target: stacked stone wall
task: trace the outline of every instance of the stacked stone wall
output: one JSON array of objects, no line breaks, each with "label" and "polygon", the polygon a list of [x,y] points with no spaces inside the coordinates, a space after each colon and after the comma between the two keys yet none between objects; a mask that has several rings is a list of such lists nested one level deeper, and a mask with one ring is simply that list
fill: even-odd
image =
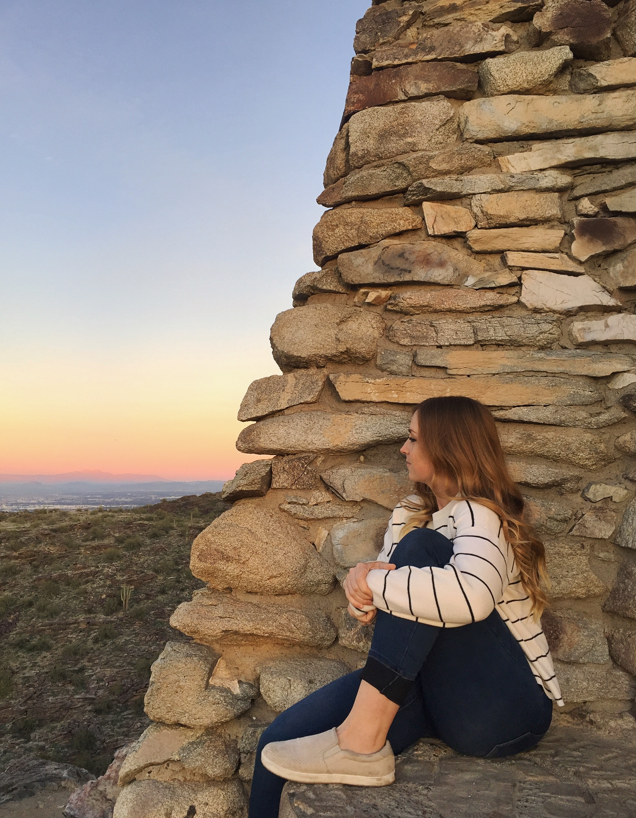
[{"label": "stacked stone wall", "polygon": [[569,711],[620,714],[632,709],[636,668],[636,348],[636,0],[481,0],[376,1],[357,26],[350,84],[342,123],[327,162],[320,203],[328,208],[313,233],[316,270],[301,277],[293,290],[293,308],[280,313],[272,326],[271,347],[282,374],[253,382],[240,407],[239,420],[252,422],[238,436],[239,451],[273,457],[243,466],[224,493],[235,504],[197,538],[192,548],[191,571],[208,585],[176,609],[170,624],[193,641],[172,641],[153,667],[145,708],[153,723],[123,764],[115,817],[175,815],[243,816],[257,736],[276,713],[363,661],[372,630],[349,619],[340,583],[350,565],[375,557],[393,504],[410,490],[400,451],[414,405],[432,395],[469,395],[492,408],[509,463],[548,551],[552,604],[542,619]]}]

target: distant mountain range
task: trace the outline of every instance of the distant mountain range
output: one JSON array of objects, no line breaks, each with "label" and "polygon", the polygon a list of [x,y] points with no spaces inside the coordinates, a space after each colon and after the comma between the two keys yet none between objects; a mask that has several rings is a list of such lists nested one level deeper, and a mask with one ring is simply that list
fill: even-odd
[{"label": "distant mountain range", "polygon": [[97,470],[84,470],[58,474],[38,474],[30,475],[0,474],[0,483],[9,483],[13,484],[26,483],[54,484],[75,482],[104,484],[113,483],[141,483],[174,482],[155,475],[133,474],[114,474]]}]

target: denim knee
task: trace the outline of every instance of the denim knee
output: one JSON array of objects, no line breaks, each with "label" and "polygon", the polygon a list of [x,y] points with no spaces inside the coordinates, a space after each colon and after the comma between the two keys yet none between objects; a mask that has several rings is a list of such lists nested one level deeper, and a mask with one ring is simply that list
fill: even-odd
[{"label": "denim knee", "polygon": [[442,567],[448,563],[453,553],[453,547],[451,542],[448,538],[432,529],[422,528],[416,528],[406,534],[397,545],[391,554],[390,561],[399,568],[406,566],[423,567],[433,566]]}]

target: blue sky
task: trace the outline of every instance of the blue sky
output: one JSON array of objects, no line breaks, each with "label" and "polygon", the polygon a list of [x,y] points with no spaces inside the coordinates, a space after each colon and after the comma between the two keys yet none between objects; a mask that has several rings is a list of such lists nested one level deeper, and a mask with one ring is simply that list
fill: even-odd
[{"label": "blue sky", "polygon": [[[221,477],[217,464],[243,460],[233,453],[237,406],[250,380],[277,372],[269,351],[268,330],[277,312],[290,307],[293,282],[313,266],[310,234],[322,211],[316,204],[325,160],[339,123],[346,92],[355,22],[367,8],[366,0],[317,0],[230,3],[117,0],[105,3],[5,1],[0,8],[0,269],[4,283],[0,305],[0,372],[7,394],[0,435],[0,472],[46,472],[90,468],[112,471],[152,471],[168,476]],[[190,428],[187,443],[177,426]]]}]

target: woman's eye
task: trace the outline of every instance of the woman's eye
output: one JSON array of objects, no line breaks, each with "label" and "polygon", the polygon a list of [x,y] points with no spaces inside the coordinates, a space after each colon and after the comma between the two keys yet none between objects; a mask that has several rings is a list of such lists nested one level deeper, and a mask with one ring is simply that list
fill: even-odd
[{"label": "woman's eye", "polygon": [[413,437],[409,436],[408,439],[408,441],[412,442],[416,442],[416,439]]}]

